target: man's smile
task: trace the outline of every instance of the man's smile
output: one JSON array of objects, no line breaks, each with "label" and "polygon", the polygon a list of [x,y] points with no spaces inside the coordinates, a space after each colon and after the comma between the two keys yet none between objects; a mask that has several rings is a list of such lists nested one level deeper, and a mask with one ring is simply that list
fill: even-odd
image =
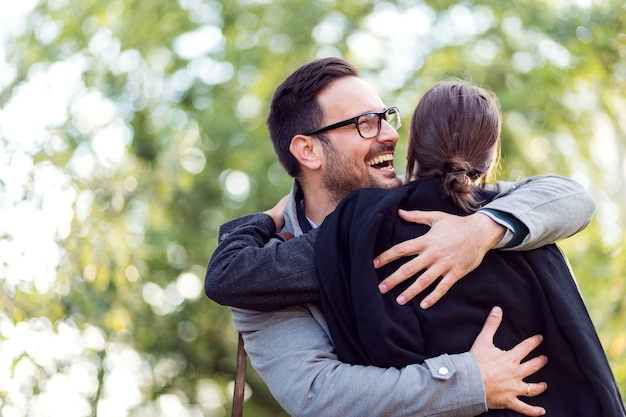
[{"label": "man's smile", "polygon": [[384,154],[378,155],[367,161],[367,165],[375,169],[382,170],[394,170],[393,162],[394,158],[393,152]]}]

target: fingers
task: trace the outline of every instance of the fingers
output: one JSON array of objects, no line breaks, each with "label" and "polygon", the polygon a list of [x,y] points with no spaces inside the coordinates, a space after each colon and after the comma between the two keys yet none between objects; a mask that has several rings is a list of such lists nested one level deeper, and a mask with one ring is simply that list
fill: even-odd
[{"label": "fingers", "polygon": [[543,382],[538,382],[540,383],[526,383],[526,388],[525,386],[526,391],[522,396],[530,397],[534,397],[539,395],[546,391],[547,389],[547,383]]},{"label": "fingers", "polygon": [[519,369],[520,374],[523,379],[529,376],[534,374],[548,363],[547,357],[543,355],[540,355],[520,364]]},{"label": "fingers", "polygon": [[518,399],[515,399],[507,408],[511,410],[527,416],[531,416],[536,417],[545,415],[546,413],[545,409],[542,407],[529,405]]},{"label": "fingers", "polygon": [[[396,302],[401,305],[405,304],[411,300],[419,294],[425,289],[429,286],[439,277],[439,273],[432,269],[428,269],[412,284],[396,298]],[[423,307],[424,301],[419,305]],[[436,288],[439,288],[440,283]]]},{"label": "fingers", "polygon": [[548,363],[548,358],[544,355],[540,355],[521,363],[522,360],[526,357],[543,342],[543,335],[535,335],[524,340],[509,351],[513,356],[513,360],[518,361],[520,364],[519,369],[522,379],[534,374]]},{"label": "fingers", "polygon": [[421,301],[420,306],[422,309],[426,309],[433,305],[440,300],[461,277],[461,276],[449,273],[440,281],[432,292],[426,297]]},{"label": "fingers", "polygon": [[434,211],[430,211],[412,210],[410,211],[399,209],[398,212],[399,217],[406,221],[416,223],[427,225],[431,226],[433,222],[439,218],[439,212]]},{"label": "fingers", "polygon": [[541,344],[543,340],[543,336],[539,335],[535,335],[528,338],[524,340],[511,349],[511,351],[515,356],[520,361]]},{"label": "fingers", "polygon": [[485,322],[481,331],[478,335],[474,342],[472,349],[472,351],[476,345],[483,344],[490,346],[493,346],[493,339],[498,328],[502,321],[503,312],[501,308],[496,306],[492,308]]},{"label": "fingers", "polygon": [[435,288],[419,305],[423,308],[428,308],[437,302],[461,277],[461,275],[452,271],[446,272],[447,265],[439,263],[431,264],[427,256],[418,256],[407,262],[401,266],[392,274],[379,283],[379,291],[384,294],[421,271],[424,271],[412,284],[397,297],[396,301],[402,306],[414,298],[438,279],[442,275],[446,274],[443,279],[439,282]]},{"label": "fingers", "polygon": [[[420,238],[416,238],[398,244],[389,249],[377,256],[374,260],[374,266],[377,268],[381,267],[393,261],[405,256],[416,255],[424,249]],[[398,215],[405,221],[432,226],[433,222],[437,220],[440,216],[440,212],[431,212],[415,210],[411,211],[402,210],[398,210]]]},{"label": "fingers", "polygon": [[[401,265],[398,269],[379,284],[379,288],[382,293],[385,293],[414,275],[428,267],[428,262],[426,257],[416,257]],[[437,271],[433,270],[426,270],[413,285],[422,289],[414,293],[412,298],[418,293],[432,283],[439,275]]]},{"label": "fingers", "polygon": [[[521,414],[529,416],[541,416],[546,414],[545,408],[538,406],[533,406],[518,399],[515,399],[508,408]],[[518,396],[530,397],[534,397],[541,394],[547,389],[547,385],[545,382],[535,383],[528,383],[523,381],[522,393]]]},{"label": "fingers", "polygon": [[405,241],[395,245],[378,255],[374,260],[374,267],[379,268],[391,262],[400,258],[412,255],[417,255],[423,248],[421,245],[421,240],[420,237]]},{"label": "fingers", "polygon": [[284,196],[275,206],[268,210],[263,212],[264,213],[269,215],[274,221],[276,227],[276,231],[280,231],[284,224],[284,212],[286,207],[286,203],[288,199],[288,196]]},{"label": "fingers", "polygon": [[[546,410],[542,407],[538,406],[533,406],[522,401],[517,397],[504,407],[527,416],[542,416],[546,414]],[[534,397],[539,395],[546,391],[548,385],[544,382],[534,383],[529,383],[522,381],[523,384],[518,397]]]},{"label": "fingers", "polygon": [[[542,416],[546,414],[545,408],[537,406],[533,406],[522,401],[517,398],[505,407],[528,416]],[[546,365],[548,360],[546,356],[541,355],[519,364],[519,372],[523,378],[530,376]],[[540,344],[543,339],[541,335],[536,335],[524,340],[510,351],[514,353],[514,357],[521,359],[526,356],[529,352]],[[546,391],[548,385],[544,382],[532,383],[522,381],[523,384],[517,397],[534,397]]]}]

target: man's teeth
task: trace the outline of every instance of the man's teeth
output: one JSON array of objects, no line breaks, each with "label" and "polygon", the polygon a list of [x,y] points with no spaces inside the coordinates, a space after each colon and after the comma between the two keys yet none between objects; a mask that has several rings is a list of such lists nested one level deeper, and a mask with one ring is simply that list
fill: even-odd
[{"label": "man's teeth", "polygon": [[387,154],[383,155],[380,155],[368,161],[368,165],[371,166],[382,164],[386,162],[390,162],[394,159],[392,154]]}]

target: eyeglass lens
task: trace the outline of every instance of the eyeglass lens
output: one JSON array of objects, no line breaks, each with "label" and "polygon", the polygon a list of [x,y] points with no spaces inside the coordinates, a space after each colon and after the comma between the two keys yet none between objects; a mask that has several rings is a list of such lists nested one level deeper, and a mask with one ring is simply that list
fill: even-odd
[{"label": "eyeglass lens", "polygon": [[357,127],[361,136],[365,138],[369,138],[377,136],[380,132],[383,118],[391,125],[391,127],[397,130],[400,126],[400,120],[398,112],[395,108],[389,108],[383,113],[370,113],[360,116],[357,121]]}]

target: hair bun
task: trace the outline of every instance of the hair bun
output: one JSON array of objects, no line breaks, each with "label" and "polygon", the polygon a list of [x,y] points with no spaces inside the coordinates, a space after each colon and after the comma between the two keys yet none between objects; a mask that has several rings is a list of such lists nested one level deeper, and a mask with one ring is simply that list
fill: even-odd
[{"label": "hair bun", "polygon": [[454,174],[454,175],[461,174],[466,175],[468,172],[473,171],[473,167],[471,165],[468,161],[464,161],[458,158],[452,158],[447,160],[443,165],[443,175]]}]

